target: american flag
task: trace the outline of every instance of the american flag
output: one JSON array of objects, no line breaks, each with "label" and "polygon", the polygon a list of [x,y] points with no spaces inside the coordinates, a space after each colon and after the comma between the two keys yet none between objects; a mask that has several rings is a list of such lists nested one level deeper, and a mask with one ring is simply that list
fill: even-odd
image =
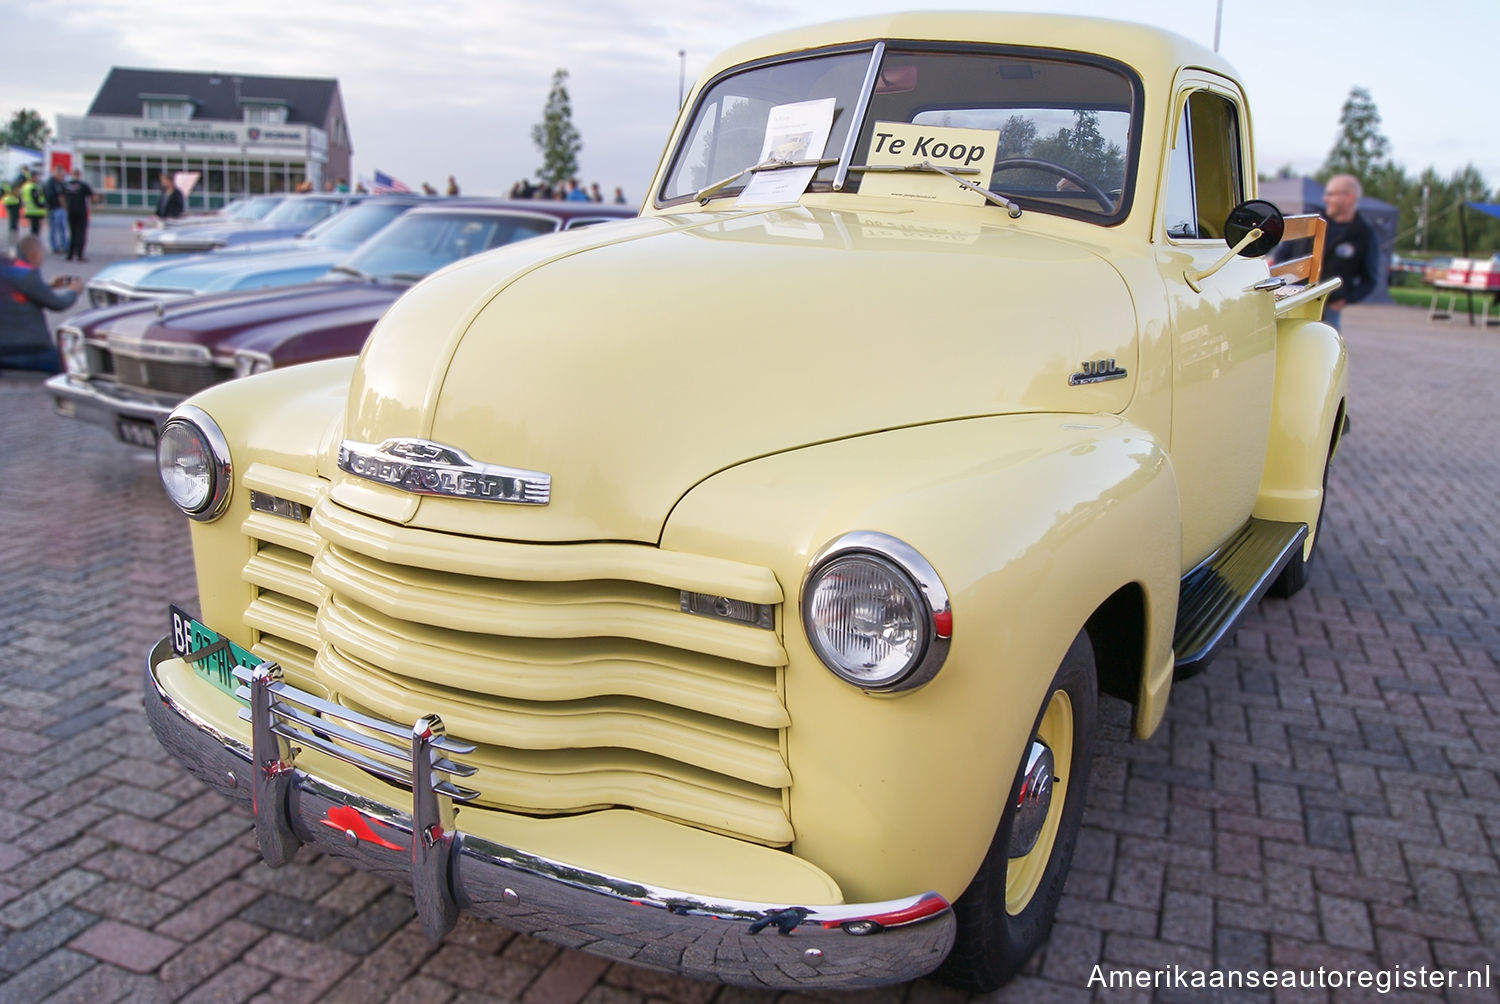
[{"label": "american flag", "polygon": [[408,193],[412,191],[401,181],[379,170],[375,170],[371,189],[374,194]]}]

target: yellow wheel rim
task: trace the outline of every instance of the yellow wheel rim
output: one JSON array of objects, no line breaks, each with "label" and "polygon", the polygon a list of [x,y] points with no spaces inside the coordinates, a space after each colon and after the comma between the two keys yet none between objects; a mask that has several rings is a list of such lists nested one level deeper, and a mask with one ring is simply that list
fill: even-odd
[{"label": "yellow wheel rim", "polygon": [[1054,760],[1054,780],[1045,821],[1034,845],[1028,853],[1008,860],[1006,872],[1006,912],[1014,916],[1024,911],[1034,896],[1047,869],[1058,832],[1060,816],[1066,803],[1071,774],[1074,725],[1071,703],[1066,692],[1059,689],[1052,693],[1033,740],[1043,743],[1051,750]]}]

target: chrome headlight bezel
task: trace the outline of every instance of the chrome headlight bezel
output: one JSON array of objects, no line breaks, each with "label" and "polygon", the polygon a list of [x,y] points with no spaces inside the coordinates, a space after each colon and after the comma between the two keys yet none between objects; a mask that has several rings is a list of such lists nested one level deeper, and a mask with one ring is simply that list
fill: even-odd
[{"label": "chrome headlight bezel", "polygon": [[[186,515],[195,521],[210,522],[222,515],[229,503],[232,484],[232,466],[227,440],[213,419],[201,409],[191,405],[181,405],[174,411],[162,428],[158,443],[158,473],[168,497]],[[172,465],[167,459],[169,448],[182,434],[192,437],[201,449],[204,457],[203,470],[208,480],[201,497],[177,497],[168,479],[167,472]]]},{"label": "chrome headlight bezel", "polygon": [[[819,660],[839,678],[868,693],[887,693],[909,691],[927,684],[945,663],[951,643],[952,613],[948,594],[933,566],[909,544],[887,534],[871,531],[858,531],[845,534],[827,545],[811,560],[800,591],[801,620],[807,641]],[[862,561],[892,577],[911,600],[918,613],[912,627],[921,632],[921,641],[899,671],[874,680],[842,664],[825,640],[813,616],[814,599],[825,575],[839,566]]]},{"label": "chrome headlight bezel", "polygon": [[81,330],[71,325],[64,325],[58,329],[58,346],[65,372],[72,377],[87,378],[90,374],[86,346],[86,338]]}]

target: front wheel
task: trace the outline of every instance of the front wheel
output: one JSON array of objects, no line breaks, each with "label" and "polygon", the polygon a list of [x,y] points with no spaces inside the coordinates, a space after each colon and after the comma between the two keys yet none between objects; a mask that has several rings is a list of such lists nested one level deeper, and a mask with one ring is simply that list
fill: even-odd
[{"label": "front wheel", "polygon": [[1046,939],[1059,901],[1079,833],[1098,719],[1097,686],[1094,653],[1087,634],[1080,632],[1069,648],[1049,686],[1012,785],[1005,810],[984,861],[966,890],[953,905],[958,925],[954,948],[937,974],[944,981],[975,992],[990,992],[1011,979]]}]

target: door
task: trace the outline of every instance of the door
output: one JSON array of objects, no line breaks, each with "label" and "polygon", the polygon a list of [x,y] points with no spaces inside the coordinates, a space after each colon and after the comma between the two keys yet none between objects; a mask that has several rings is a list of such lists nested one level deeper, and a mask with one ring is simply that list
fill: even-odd
[{"label": "door", "polygon": [[1189,279],[1190,274],[1209,269],[1228,252],[1222,225],[1231,209],[1249,197],[1251,162],[1244,102],[1236,87],[1218,78],[1191,75],[1180,81],[1173,117],[1176,123],[1157,228],[1158,262],[1169,305],[1173,350],[1173,396],[1171,454],[1181,497],[1184,571],[1205,557],[1249,518],[1257,493],[1268,434],[1274,377],[1274,301],[1271,292],[1253,288],[1269,277],[1266,260],[1236,257],[1209,277]]}]

